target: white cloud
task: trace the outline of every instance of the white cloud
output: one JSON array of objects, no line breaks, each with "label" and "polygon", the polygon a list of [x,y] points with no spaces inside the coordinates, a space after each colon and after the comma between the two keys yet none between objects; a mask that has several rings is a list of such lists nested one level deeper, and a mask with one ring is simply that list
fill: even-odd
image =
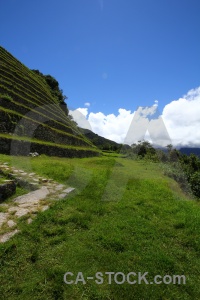
[{"label": "white cloud", "polygon": [[166,126],[171,139],[173,144],[177,146],[200,146],[200,87],[190,90],[187,94],[177,100],[172,101],[172,102],[165,106],[164,111],[163,109],[162,117]]},{"label": "white cloud", "polygon": [[153,106],[158,106],[158,100],[155,100]]},{"label": "white cloud", "polygon": [[120,143],[123,143],[129,127],[131,123],[133,117],[133,113],[129,110],[124,109],[120,108],[117,115],[112,114],[106,115],[100,112],[98,113],[90,113],[88,119],[93,131],[98,134],[102,136]]},{"label": "white cloud", "polygon": [[89,102],[85,102],[84,105],[88,107],[90,107],[90,103]]},{"label": "white cloud", "polygon": [[171,142],[174,146],[200,146],[200,87],[190,90],[187,94],[177,100],[175,100],[166,105],[163,110],[162,115],[158,115],[158,102],[156,99],[151,107],[140,107],[134,112],[121,108],[118,111],[117,115],[111,114],[106,115],[101,112],[93,113],[94,112],[88,113],[88,108],[78,108],[76,111],[70,112],[80,127],[91,129],[96,133],[104,137],[120,143],[126,143],[131,144],[145,138],[152,141],[155,144],[165,146]]},{"label": "white cloud", "polygon": [[83,113],[83,116],[87,117],[88,113],[88,108],[79,108],[77,109],[82,115]]},{"label": "white cloud", "polygon": [[80,127],[87,128],[100,135],[104,137],[115,141],[121,143],[123,143],[130,125],[133,118],[134,113],[133,113],[129,110],[124,109],[120,108],[117,115],[111,114],[106,115],[101,112],[94,113],[92,112],[88,114],[88,108],[79,108],[76,110],[68,112],[73,116],[73,117]]},{"label": "white cloud", "polygon": [[79,126],[79,127],[89,129],[91,130],[91,128],[90,124],[86,118],[88,113],[88,108],[78,108],[78,109],[71,111],[73,110],[69,110],[69,114],[73,117],[74,121],[76,121]]}]

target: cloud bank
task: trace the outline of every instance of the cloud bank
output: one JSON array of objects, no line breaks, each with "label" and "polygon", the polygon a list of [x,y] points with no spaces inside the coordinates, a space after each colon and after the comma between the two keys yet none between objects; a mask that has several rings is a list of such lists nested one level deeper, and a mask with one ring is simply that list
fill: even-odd
[{"label": "cloud bank", "polygon": [[151,107],[139,107],[136,111],[132,112],[123,108],[120,108],[117,115],[111,114],[106,115],[101,112],[94,113],[92,112],[88,113],[88,107],[84,108],[79,108],[74,111],[70,111],[71,114],[80,127],[84,127],[90,129],[94,132],[104,137],[115,141],[119,143],[124,143],[131,144],[148,136],[147,140],[151,140],[155,144],[161,146],[165,146],[170,143],[177,147],[186,146],[193,146],[200,147],[200,87],[190,90],[187,94],[180,98],[171,102],[164,107],[162,114],[159,114],[158,109],[158,103],[157,99]]},{"label": "cloud bank", "polygon": [[162,115],[163,120],[174,145],[179,146],[200,146],[200,86],[198,88],[190,90],[187,94],[177,100],[173,101],[164,107]]}]

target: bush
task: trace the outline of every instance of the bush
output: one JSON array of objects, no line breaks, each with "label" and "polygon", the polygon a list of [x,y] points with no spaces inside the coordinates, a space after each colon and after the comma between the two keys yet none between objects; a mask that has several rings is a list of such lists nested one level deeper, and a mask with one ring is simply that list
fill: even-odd
[{"label": "bush", "polygon": [[190,189],[189,188],[188,178],[187,177],[179,163],[171,163],[167,164],[164,164],[164,174],[178,182],[180,186],[185,192],[189,192]]},{"label": "bush", "polygon": [[196,197],[200,198],[200,172],[196,172],[194,173],[190,176],[190,180],[189,180],[191,188],[193,193]]}]

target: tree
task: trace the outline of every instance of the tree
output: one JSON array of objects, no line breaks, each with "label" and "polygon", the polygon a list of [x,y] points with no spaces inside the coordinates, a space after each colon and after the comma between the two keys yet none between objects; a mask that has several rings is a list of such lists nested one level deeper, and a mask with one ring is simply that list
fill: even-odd
[{"label": "tree", "polygon": [[192,191],[195,196],[200,198],[200,172],[195,172],[191,175],[190,180],[190,182],[189,180],[191,187]]},{"label": "tree", "polygon": [[131,146],[133,150],[133,154],[134,153],[143,158],[148,154],[149,159],[150,158],[157,153],[156,152],[156,151],[151,144],[147,141],[138,141],[138,144],[132,144]]},{"label": "tree", "polygon": [[52,76],[48,74],[49,75],[45,75],[43,74],[38,70],[31,70],[34,72],[38,75],[42,77],[45,80],[49,87],[51,92],[52,96],[57,99],[58,103],[59,103],[61,108],[65,113],[67,116],[69,113],[69,109],[68,111],[67,104],[65,102],[66,99],[67,101],[67,96],[63,95],[63,90],[59,88],[59,84],[57,80]]},{"label": "tree", "polygon": [[173,145],[171,144],[169,144],[166,146],[168,150],[168,152],[171,152],[173,148]]}]

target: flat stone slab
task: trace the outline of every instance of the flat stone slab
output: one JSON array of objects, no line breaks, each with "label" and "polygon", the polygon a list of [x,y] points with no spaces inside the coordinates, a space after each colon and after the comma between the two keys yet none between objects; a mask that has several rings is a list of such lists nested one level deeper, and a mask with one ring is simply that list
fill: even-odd
[{"label": "flat stone slab", "polygon": [[4,207],[7,208],[8,206],[8,204],[4,203],[2,203],[1,202],[0,207]]},{"label": "flat stone slab", "polygon": [[68,188],[64,190],[63,189],[63,193],[68,193],[66,194],[70,193],[76,189],[74,188],[70,187]]},{"label": "flat stone slab", "polygon": [[62,194],[61,192],[58,196],[57,195],[58,199],[62,199],[66,197],[66,196],[74,190],[76,189],[74,188],[70,187],[62,191]]},{"label": "flat stone slab", "polygon": [[37,209],[38,202],[28,202],[26,203],[17,204],[19,205],[16,207],[25,208],[29,208],[36,207]]},{"label": "flat stone slab", "polygon": [[16,229],[13,231],[0,236],[0,242],[2,243],[6,242],[13,236],[20,231]]},{"label": "flat stone slab", "polygon": [[10,213],[15,212],[17,211],[17,206],[13,206],[9,208],[8,211],[8,212],[12,212]]},{"label": "flat stone slab", "polygon": [[66,187],[62,184],[58,184],[60,185],[56,185],[55,188],[56,192],[57,191],[61,190]]},{"label": "flat stone slab", "polygon": [[6,213],[0,212],[0,228],[4,222],[6,222],[7,219],[9,215],[10,214]]},{"label": "flat stone slab", "polygon": [[15,214],[16,217],[19,218],[29,213],[29,209],[23,208],[18,208]]},{"label": "flat stone slab", "polygon": [[36,182],[39,182],[39,179],[35,178],[31,179]]},{"label": "flat stone slab", "polygon": [[58,195],[58,199],[62,199],[66,197],[67,195],[67,193],[62,193]]},{"label": "flat stone slab", "polygon": [[[7,164],[2,165],[2,169],[12,171],[13,178],[17,177],[17,181],[22,183],[27,182],[34,190],[24,195],[16,197],[16,198],[7,204],[2,203],[0,206],[3,207],[5,212],[0,212],[0,228],[5,223],[8,228],[9,232],[0,235],[0,243],[3,243],[7,241],[14,235],[20,231],[16,228],[17,224],[17,220],[13,220],[13,216],[19,218],[23,216],[28,215],[27,223],[30,224],[35,216],[40,211],[42,212],[50,208],[47,202],[42,200],[46,199],[49,200],[58,200],[66,197],[66,196],[75,189],[70,187],[66,188],[66,185],[56,182],[52,179],[48,179],[44,177],[39,176],[35,173],[26,173],[25,171],[16,169],[17,168],[7,166]],[[49,196],[47,199],[48,194]]]},{"label": "flat stone slab", "polygon": [[20,174],[23,176],[26,176],[28,174],[24,172]]},{"label": "flat stone slab", "polygon": [[41,210],[42,212],[48,210],[50,208],[48,207],[50,206],[47,205],[43,206]]},{"label": "flat stone slab", "polygon": [[41,200],[46,198],[49,193],[49,191],[47,187],[44,186],[34,191],[30,192],[29,193],[18,197],[14,199],[14,202],[19,204],[28,203],[33,203],[31,204],[37,203]]},{"label": "flat stone slab", "polygon": [[9,220],[7,223],[7,224],[10,228],[16,226],[17,225],[13,220]]}]

